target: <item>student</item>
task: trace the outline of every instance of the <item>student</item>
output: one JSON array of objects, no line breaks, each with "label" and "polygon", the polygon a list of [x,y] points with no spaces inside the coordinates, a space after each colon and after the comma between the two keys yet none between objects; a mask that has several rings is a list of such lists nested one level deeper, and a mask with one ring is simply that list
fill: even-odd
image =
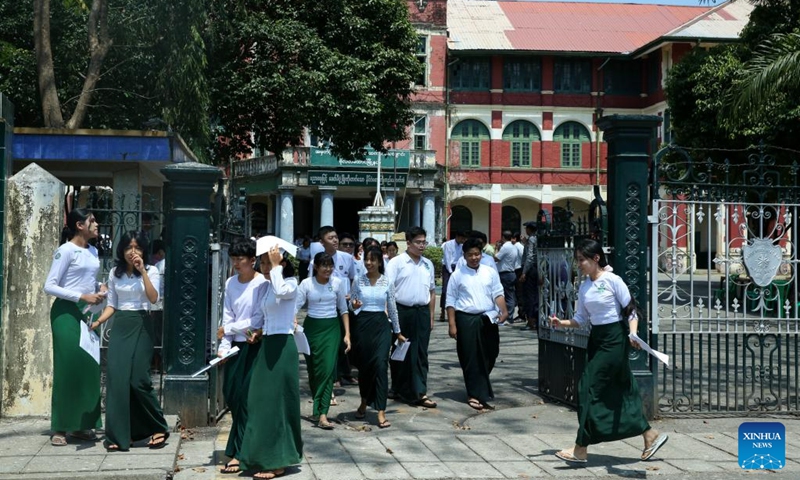
[{"label": "student", "polygon": [[554,315],[549,319],[553,327],[577,328],[592,324],[588,345],[588,362],[578,384],[578,416],[579,426],[575,444],[573,449],[556,452],[557,457],[568,462],[586,464],[589,445],[643,435],[644,449],[641,455],[641,460],[649,460],[668,439],[667,434],[660,434],[648,424],[643,412],[641,397],[629,363],[630,348],[640,348],[637,342],[628,338],[629,332],[637,332],[638,320],[634,302],[624,281],[610,270],[600,243],[587,238],[576,247],[575,256],[579,269],[587,278],[580,286],[575,316],[573,320],[561,320]]},{"label": "student", "polygon": [[155,334],[149,308],[159,299],[160,276],[156,268],[148,263],[148,241],[145,232],[129,232],[120,238],[116,251],[116,263],[108,278],[108,303],[99,318],[90,326],[93,330],[114,316],[114,328],[109,340],[107,356],[108,362],[106,408],[106,435],[105,446],[108,451],[128,450],[132,442],[150,437],[149,449],[159,449],[164,447],[169,436],[168,427],[158,400],[153,391],[150,370],[154,347]]},{"label": "student", "polygon": [[82,440],[97,440],[94,429],[101,427],[100,365],[85,351],[80,347],[81,323],[84,316],[82,308],[87,305],[97,305],[105,300],[105,292],[98,292],[97,276],[100,266],[97,249],[88,242],[98,236],[98,227],[94,214],[84,209],[77,208],[69,212],[62,236],[67,241],[56,250],[44,288],[44,293],[56,297],[50,312],[53,347],[53,378],[51,408],[51,444],[55,446],[67,446],[67,435]]},{"label": "student", "polygon": [[356,412],[356,418],[364,419],[368,405],[378,410],[378,428],[386,428],[391,426],[385,415],[388,387],[388,379],[387,374],[392,330],[400,342],[407,341],[400,331],[393,286],[383,274],[384,270],[382,253],[379,246],[373,245],[364,252],[364,262],[366,273],[355,280],[351,292],[351,300],[358,317],[357,325],[359,342],[355,345],[359,367],[359,387],[361,398],[361,403]]},{"label": "student", "polygon": [[253,317],[254,338],[260,337],[262,345],[252,367],[249,393],[247,398],[248,415],[239,456],[242,469],[259,470],[252,478],[267,479],[283,475],[287,466],[302,462],[303,443],[301,436],[298,351],[293,336],[296,324],[294,311],[298,287],[292,264],[276,247],[260,256],[260,267],[269,283],[260,287],[262,293]]},{"label": "student", "polygon": [[[341,279],[332,275],[334,267],[333,259],[326,252],[320,252],[313,259],[314,276],[304,280],[299,286],[295,306],[295,316],[307,302],[307,316],[303,324],[312,354],[305,356],[313,399],[313,416],[317,418],[317,427],[327,430],[334,429],[333,424],[328,421],[327,414],[330,408],[336,369],[336,363],[339,343],[343,341],[345,345],[345,353],[350,351],[350,335],[345,284]],[[342,325],[345,333],[342,338]]]},{"label": "student", "polygon": [[[492,371],[499,353],[499,335],[497,323],[502,323],[508,316],[506,305],[503,295],[504,290],[498,274],[494,269],[481,264],[482,253],[480,240],[474,237],[466,240],[463,246],[463,255],[466,261],[464,265],[457,268],[450,279],[451,287],[448,293],[446,303],[449,325],[449,335],[456,340],[458,356],[468,394],[468,405],[476,410],[491,409],[488,400],[494,399],[494,395],[489,377]],[[496,324],[490,317],[496,317]]]},{"label": "student", "polygon": [[447,295],[448,281],[454,270],[458,261],[463,255],[462,246],[467,237],[464,231],[456,231],[454,237],[450,240],[446,241],[442,246],[443,255],[442,258],[442,291],[440,301],[441,314],[440,315],[440,321],[447,321],[446,314],[446,308],[445,303]]},{"label": "student", "polygon": [[220,472],[226,474],[234,474],[240,471],[238,460],[248,416],[248,408],[247,401],[253,363],[261,347],[261,343],[253,340],[249,333],[256,329],[254,323],[255,313],[259,307],[260,299],[259,295],[260,287],[266,283],[264,276],[255,270],[256,254],[256,244],[254,240],[246,239],[235,242],[228,252],[235,274],[227,279],[225,286],[222,323],[217,332],[219,343],[217,354],[221,358],[233,347],[239,348],[239,353],[228,360],[224,370],[223,393],[231,413],[232,423],[226,447],[225,454],[230,460]]}]

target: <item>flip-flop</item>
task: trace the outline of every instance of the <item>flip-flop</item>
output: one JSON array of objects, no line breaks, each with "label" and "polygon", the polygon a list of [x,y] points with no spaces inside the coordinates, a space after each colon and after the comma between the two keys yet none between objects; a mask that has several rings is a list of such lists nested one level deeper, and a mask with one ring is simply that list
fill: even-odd
[{"label": "flip-flop", "polygon": [[356,419],[364,419],[366,415],[366,411],[363,411],[357,410],[354,416],[355,416]]},{"label": "flip-flop", "polygon": [[50,437],[50,439],[51,445],[56,446],[66,446],[68,443],[65,435],[55,434]]},{"label": "flip-flop", "polygon": [[587,463],[587,459],[581,459],[576,457],[571,453],[563,451],[555,452],[556,457],[567,462],[574,463]]},{"label": "flip-flop", "polygon": [[484,409],[484,405],[479,401],[476,399],[471,399],[468,401],[468,405],[472,408],[479,411]]},{"label": "flip-flop", "polygon": [[437,403],[433,401],[429,398],[428,397],[424,397],[416,402],[417,405],[420,406],[427,408],[435,408],[437,407]]},{"label": "flip-flop", "polygon": [[[284,469],[278,469],[280,470],[265,471],[256,473],[253,477],[255,479],[262,479],[267,480],[282,476],[286,473]],[[270,474],[272,476],[266,476]]]},{"label": "flip-flop", "polygon": [[325,430],[332,430],[334,429],[334,425],[330,422],[322,423],[323,422],[319,422],[315,425],[319,428]]},{"label": "flip-flop", "polygon": [[225,474],[233,474],[240,473],[241,469],[239,464],[231,464],[232,460],[226,464],[224,468],[220,470],[220,473]]},{"label": "flip-flop", "polygon": [[[167,444],[167,440],[171,434],[168,432],[164,432],[162,433],[157,433],[152,436],[148,444],[148,448],[153,450],[158,449],[164,448]],[[161,435],[157,437],[156,435]]]},{"label": "flip-flop", "polygon": [[385,421],[379,423],[378,426],[381,429],[383,429],[391,427],[391,423],[387,420],[383,420]]},{"label": "flip-flop", "polygon": [[646,461],[653,457],[658,450],[666,443],[669,438],[667,434],[661,433],[649,448],[643,450],[641,460]]}]

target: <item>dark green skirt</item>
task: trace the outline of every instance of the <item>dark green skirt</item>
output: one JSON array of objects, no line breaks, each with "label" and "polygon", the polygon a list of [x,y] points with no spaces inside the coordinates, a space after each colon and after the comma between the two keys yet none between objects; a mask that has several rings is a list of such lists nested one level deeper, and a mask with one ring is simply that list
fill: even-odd
[{"label": "dark green skirt", "polygon": [[239,454],[239,459],[243,470],[272,470],[300,463],[302,459],[303,442],[301,436],[301,429],[298,352],[292,335],[277,334],[263,337],[261,348],[251,370],[251,379],[247,402],[250,407]]},{"label": "dark green skirt", "polygon": [[91,356],[79,346],[81,332],[79,323],[82,317],[76,303],[57,298],[52,305],[50,317],[53,342],[53,381],[51,407],[51,429],[55,432],[66,432],[101,428],[101,405],[100,366]]},{"label": "dark green skirt", "polygon": [[357,326],[357,336],[360,340],[356,346],[359,370],[359,389],[361,398],[373,408],[380,411],[386,409],[386,403],[388,387],[388,373],[389,353],[391,346],[391,326],[385,312],[362,312],[358,315]]},{"label": "dark green skirt", "polygon": [[431,332],[430,315],[429,305],[414,307],[409,307],[397,304],[401,331],[406,338],[411,341],[409,349],[403,362],[390,361],[393,391],[403,400],[410,403],[418,402],[427,392],[428,358],[428,350]]},{"label": "dark green skirt", "polygon": [[236,346],[240,349],[239,353],[227,361],[224,366],[225,372],[223,391],[226,403],[231,412],[232,422],[231,430],[229,435],[225,453],[230,458],[235,458],[240,450],[248,415],[247,400],[249,386],[251,379],[252,366],[259,352],[261,343],[250,344],[246,342],[233,342],[231,346]]},{"label": "dark green skirt", "polygon": [[578,446],[585,446],[628,438],[640,435],[650,428],[643,412],[642,403],[637,384],[629,365],[629,355],[630,345],[622,321],[611,324],[592,327],[588,345],[588,363],[578,384],[578,414],[579,426],[576,442]]},{"label": "dark green skirt", "polygon": [[486,403],[494,397],[491,383],[489,378],[499,354],[499,330],[497,325],[491,323],[485,316],[456,311],[457,338],[457,352],[465,383],[468,397],[477,399],[482,403]]},{"label": "dark green skirt", "polygon": [[330,407],[330,402],[333,391],[333,383],[335,382],[336,366],[338,351],[342,336],[339,320],[335,317],[319,319],[307,316],[303,324],[304,330],[310,347],[311,355],[305,355],[308,372],[309,382],[313,399],[313,416],[327,415]]},{"label": "dark green skirt", "polygon": [[110,333],[107,358],[108,362],[106,408],[106,443],[118,445],[121,450],[127,450],[130,446],[131,440],[136,441],[146,438],[156,433],[168,432],[168,427],[158,400],[153,390],[150,372],[155,335],[152,319],[147,311],[116,311],[113,318],[114,323]]}]

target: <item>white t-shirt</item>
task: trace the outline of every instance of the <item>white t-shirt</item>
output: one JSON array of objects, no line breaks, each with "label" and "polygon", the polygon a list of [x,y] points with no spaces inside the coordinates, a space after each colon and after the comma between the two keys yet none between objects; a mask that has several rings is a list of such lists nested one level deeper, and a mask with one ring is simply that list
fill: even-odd
[{"label": "white t-shirt", "polygon": [[230,341],[242,342],[247,340],[246,334],[248,329],[255,329],[253,322],[254,310],[259,306],[259,287],[266,282],[265,278],[259,273],[249,282],[243,283],[238,280],[238,275],[234,275],[226,280],[224,296],[223,321],[224,337],[220,344],[218,351],[224,351],[230,348]]},{"label": "white t-shirt", "polygon": [[345,285],[348,282],[332,275],[327,284],[321,284],[317,282],[315,277],[312,276],[305,279],[299,284],[295,305],[295,316],[307,302],[307,314],[313,318],[332,318],[348,312],[347,305]]},{"label": "white t-shirt", "polygon": [[253,328],[262,328],[264,336],[279,334],[294,334],[295,306],[298,288],[296,277],[283,278],[283,266],[279,266],[270,269],[270,280],[260,287],[258,297],[260,301],[258,307],[253,311],[252,322]]},{"label": "white t-shirt", "polygon": [[54,254],[53,261],[44,286],[44,292],[49,295],[74,302],[78,302],[83,294],[97,292],[97,276],[100,266],[97,249],[90,245],[85,248],[80,247],[71,242],[66,242],[59,247]]},{"label": "white t-shirt", "polygon": [[621,310],[631,302],[631,296],[627,286],[621,278],[612,272],[604,272],[593,282],[589,277],[581,284],[578,294],[578,301],[574,320],[582,326],[590,321],[592,325],[602,325],[614,323],[620,321]]},{"label": "white t-shirt", "polygon": [[449,280],[446,299],[446,307],[452,307],[456,310],[471,314],[482,314],[491,310],[496,310],[495,299],[503,295],[504,291],[497,271],[482,264],[479,264],[477,271],[464,264],[455,270]]},{"label": "white t-shirt", "polygon": [[396,303],[406,306],[418,306],[430,304],[431,292],[435,289],[434,270],[432,261],[422,256],[417,263],[407,253],[403,253],[389,261],[385,274],[387,278],[394,286]]},{"label": "white t-shirt", "polygon": [[[142,276],[138,276],[134,274],[129,275],[124,271],[120,277],[115,276],[116,266],[109,274],[107,285],[108,289],[107,306],[111,307],[119,311],[126,311],[149,310],[152,304],[147,297]],[[160,276],[156,267],[149,264],[146,268],[146,272],[156,292],[160,292],[160,285],[161,281]]]}]

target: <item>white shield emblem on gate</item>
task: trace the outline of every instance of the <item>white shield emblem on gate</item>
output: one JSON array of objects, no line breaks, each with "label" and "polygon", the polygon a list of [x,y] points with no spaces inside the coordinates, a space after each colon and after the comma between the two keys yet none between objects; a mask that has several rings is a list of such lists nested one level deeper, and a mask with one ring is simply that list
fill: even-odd
[{"label": "white shield emblem on gate", "polygon": [[782,252],[780,246],[773,243],[773,240],[766,238],[757,238],[742,246],[743,258],[748,274],[755,284],[760,287],[766,287],[772,282],[780,266],[782,258]]}]

